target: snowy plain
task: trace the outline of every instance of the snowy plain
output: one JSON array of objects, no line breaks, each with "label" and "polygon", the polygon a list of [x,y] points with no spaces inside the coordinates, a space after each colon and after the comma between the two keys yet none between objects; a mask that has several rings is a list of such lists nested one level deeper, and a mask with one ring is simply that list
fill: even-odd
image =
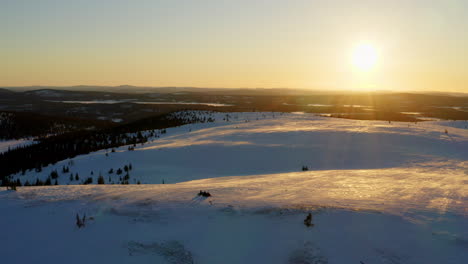
[{"label": "snowy plain", "polygon": [[[126,145],[113,151],[103,150],[48,166],[40,172],[31,171],[13,177],[33,182],[37,178],[45,180],[53,169],[59,172],[59,186],[19,188],[17,192],[0,190],[0,211],[5,212],[0,219],[0,225],[7,227],[0,236],[7,263],[298,263],[468,263],[468,132],[465,121],[444,121],[411,123],[336,119],[299,113],[210,113],[215,122],[188,125],[168,129],[166,133],[130,151]],[[130,184],[141,180],[142,185],[116,185],[122,175],[108,174],[109,169],[116,170],[131,163]],[[78,173],[82,178],[93,177],[94,184],[99,174],[104,176],[107,185],[77,185],[81,181],[71,180],[69,175]],[[76,213],[92,217],[84,228],[78,229],[74,222]],[[302,222],[309,211],[313,216],[313,227],[306,227]],[[201,190],[208,190],[213,196],[205,199],[196,195]],[[61,173],[62,166],[69,166],[70,173]],[[307,166],[309,171],[301,171],[302,166]],[[35,254],[22,254],[27,249]]]}]

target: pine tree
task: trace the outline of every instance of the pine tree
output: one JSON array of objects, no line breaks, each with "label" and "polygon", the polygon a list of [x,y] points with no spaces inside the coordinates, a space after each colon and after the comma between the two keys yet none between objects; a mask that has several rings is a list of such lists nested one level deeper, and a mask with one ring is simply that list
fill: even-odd
[{"label": "pine tree", "polygon": [[35,186],[42,186],[43,184],[43,182],[37,178],[36,179]]},{"label": "pine tree", "polygon": [[49,176],[53,179],[57,179],[59,176],[56,170],[55,170],[51,172]]},{"label": "pine tree", "polygon": [[104,178],[101,174],[98,178],[98,179],[97,183],[100,184],[105,184]]},{"label": "pine tree", "polygon": [[51,185],[51,179],[52,178],[48,177],[45,182],[44,185]]},{"label": "pine tree", "polygon": [[[76,213],[76,224],[78,228],[80,228],[84,226],[84,221],[81,220],[78,213],[77,215]],[[85,220],[84,216],[83,219],[84,220]]]},{"label": "pine tree", "polygon": [[78,173],[76,173],[75,178],[76,181],[80,181],[78,180],[80,179]]},{"label": "pine tree", "polygon": [[88,185],[86,184],[91,184],[93,182],[93,178],[92,177],[88,177],[84,182],[83,184]]}]

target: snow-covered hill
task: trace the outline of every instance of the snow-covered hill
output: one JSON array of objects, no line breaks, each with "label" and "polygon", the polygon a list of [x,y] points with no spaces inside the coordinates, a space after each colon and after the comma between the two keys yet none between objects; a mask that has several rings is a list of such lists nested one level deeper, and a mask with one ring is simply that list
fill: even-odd
[{"label": "snow-covered hill", "polygon": [[[306,114],[254,113],[214,113],[207,116],[217,121],[213,123],[192,124],[168,129],[166,133],[144,145],[137,145],[132,152],[126,145],[113,151],[105,150],[63,161],[45,168],[39,173],[31,170],[24,175],[16,175],[23,183],[27,180],[32,183],[38,178],[44,181],[54,169],[59,173],[58,184],[81,184],[84,179],[92,177],[95,184],[99,175],[103,175],[106,183],[119,183],[124,174],[116,175],[115,171],[127,165],[132,164],[133,169],[130,173],[130,183],[170,183],[217,177],[294,172],[300,171],[303,165],[313,170],[354,169],[371,169],[397,167],[429,167],[443,163],[456,164],[466,160],[468,156],[468,130],[454,127],[453,122],[391,123],[380,121],[361,121],[329,118]],[[79,173],[80,181],[70,181],[70,174],[75,175]],[[61,174],[64,166],[69,167],[69,173]],[[108,173],[112,168],[114,173]]]},{"label": "snow-covered hill", "polygon": [[[40,172],[31,171],[15,176],[23,182],[46,178],[56,169],[60,186],[38,187],[21,187],[16,191],[0,191],[0,211],[5,212],[0,219],[0,226],[6,227],[0,236],[1,247],[8,252],[2,259],[6,263],[315,263],[468,263],[468,133],[463,123],[443,122],[405,123],[335,119],[306,114],[256,113],[208,114],[216,122],[190,125],[170,129],[147,144],[137,146],[131,151],[127,145],[112,152],[105,150],[63,161],[45,168]],[[106,185],[74,185],[91,176],[95,184],[99,175],[104,177]],[[155,183],[151,184],[109,185],[120,182],[130,164],[129,182]],[[75,227],[76,214],[87,216],[85,228]],[[302,222],[311,211],[313,227],[306,227]],[[213,196],[205,198],[196,195],[201,190],[208,190]],[[81,180],[70,179],[77,172]],[[70,172],[61,172],[64,165]],[[123,174],[115,175],[120,167]],[[301,171],[305,165],[310,170]]]}]

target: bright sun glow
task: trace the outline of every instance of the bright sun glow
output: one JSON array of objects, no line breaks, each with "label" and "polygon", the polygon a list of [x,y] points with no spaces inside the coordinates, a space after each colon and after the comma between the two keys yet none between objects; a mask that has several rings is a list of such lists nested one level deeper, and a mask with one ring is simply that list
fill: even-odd
[{"label": "bright sun glow", "polygon": [[368,71],[372,70],[375,66],[378,60],[378,53],[376,49],[373,45],[369,44],[365,43],[367,44],[361,44],[357,45],[353,51],[352,56],[352,63],[355,68],[361,71]]}]

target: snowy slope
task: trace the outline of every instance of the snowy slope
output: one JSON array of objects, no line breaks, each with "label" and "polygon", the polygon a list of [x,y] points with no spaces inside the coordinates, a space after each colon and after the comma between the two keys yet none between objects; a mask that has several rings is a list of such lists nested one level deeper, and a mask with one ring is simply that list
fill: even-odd
[{"label": "snowy slope", "polygon": [[[123,175],[107,174],[110,168],[117,169],[131,163],[130,182],[157,183],[164,182],[176,184],[114,185],[79,185],[40,187],[20,187],[17,192],[0,190],[0,211],[7,212],[0,217],[0,226],[6,227],[0,236],[5,263],[289,263],[468,263],[468,131],[462,125],[449,122],[406,123],[334,119],[305,114],[253,113],[231,113],[227,123],[225,114],[213,114],[217,122],[189,125],[170,129],[152,142],[137,146],[133,152],[122,146],[114,152],[100,151],[51,165],[39,173],[29,171],[24,175],[15,175],[22,181],[39,177],[45,179],[52,170],[57,169],[59,184],[76,184],[81,182],[69,181],[69,173],[60,173],[62,166],[69,166],[71,174],[79,173],[81,179],[92,175],[95,181],[99,172],[114,183]],[[75,226],[76,213],[88,216],[86,227],[79,229]],[[313,227],[306,227],[302,222],[310,211],[313,216]],[[196,195],[201,190],[208,190],[213,196],[205,199]],[[301,171],[302,166],[308,166],[310,171]]]},{"label": "snowy slope", "polygon": [[314,170],[351,169],[370,169],[396,167],[437,166],[442,163],[455,164],[468,160],[468,130],[463,129],[446,126],[441,122],[408,123],[373,121],[361,121],[320,117],[304,114],[252,113],[232,113],[228,122],[225,121],[225,114],[214,114],[215,123],[193,124],[175,128],[167,129],[167,133],[147,144],[137,146],[134,151],[129,151],[127,146],[121,147],[114,153],[105,150],[74,158],[72,167],[69,159],[47,167],[40,173],[32,171],[17,176],[23,183],[28,179],[31,183],[37,178],[45,180],[53,169],[60,173],[63,166],[70,166],[70,173],[79,174],[81,181],[69,181],[69,173],[60,176],[58,180],[59,184],[80,184],[83,179],[93,176],[95,184],[100,172],[108,183],[118,183],[121,176],[107,173],[111,168],[115,171],[131,163],[133,167],[130,184],[139,181],[145,183],[173,183],[206,178],[291,172],[298,172],[304,165]]},{"label": "snowy slope", "polygon": [[[353,193],[350,188],[336,189],[323,186],[314,189],[311,185],[324,184],[321,180],[310,176],[309,171],[300,175],[291,175],[287,181],[275,179],[272,183],[263,177],[220,178],[175,184],[155,185],[103,185],[36,187],[21,188],[16,192],[0,190],[0,210],[7,213],[0,218],[0,224],[7,227],[0,237],[2,248],[7,254],[2,257],[5,263],[224,263],[445,263],[465,263],[468,259],[466,252],[468,244],[468,225],[466,215],[459,215],[455,206],[432,208],[425,202],[429,199],[416,196],[414,202],[408,197],[389,197],[387,208],[384,194],[366,196]],[[398,202],[402,202],[401,211],[403,217],[381,211],[357,209],[361,205],[393,211],[398,209]],[[84,228],[78,229],[75,225],[75,215],[91,217]],[[196,196],[198,189],[207,188],[213,196],[206,199]],[[313,214],[313,227],[305,227],[302,222],[309,211]],[[466,209],[466,189],[464,193],[452,193],[455,198],[458,194]],[[288,185],[284,182],[309,178],[307,182]],[[344,208],[327,207],[326,203],[338,205]],[[427,209],[420,212],[417,207]]]}]

